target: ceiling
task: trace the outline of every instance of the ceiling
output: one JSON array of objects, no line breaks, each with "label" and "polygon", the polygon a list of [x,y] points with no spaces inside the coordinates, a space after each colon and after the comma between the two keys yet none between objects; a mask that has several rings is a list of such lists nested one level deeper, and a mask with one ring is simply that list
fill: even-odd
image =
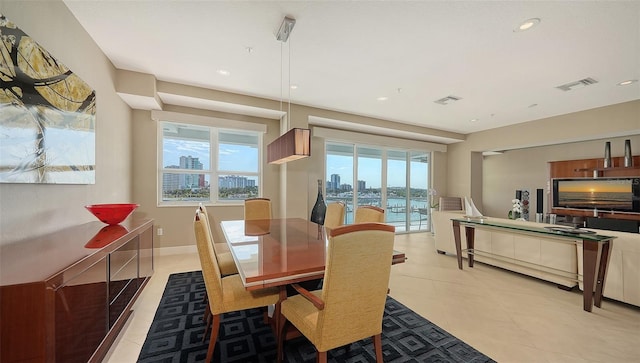
[{"label": "ceiling", "polygon": [[[634,1],[522,1],[232,1],[94,1],[64,0],[68,7],[116,68],[152,74],[158,79],[277,100],[311,106],[465,134],[557,115],[640,99],[640,81],[621,87],[618,82],[640,79],[640,1]],[[296,18],[296,24],[287,43],[278,42],[275,35],[285,16]],[[565,91],[555,87],[590,77],[598,83]],[[538,17],[541,23],[526,31],[514,31],[524,20]],[[443,105],[433,102],[449,96],[461,98]],[[171,102],[189,102],[179,97],[164,96]]]}]

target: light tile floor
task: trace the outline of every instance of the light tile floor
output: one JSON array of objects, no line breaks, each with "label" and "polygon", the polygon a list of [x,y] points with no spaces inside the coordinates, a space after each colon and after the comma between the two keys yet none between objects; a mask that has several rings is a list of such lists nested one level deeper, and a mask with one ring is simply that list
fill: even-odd
[{"label": "light tile floor", "polygon": [[[458,270],[455,256],[438,255],[435,251],[433,239],[429,233],[397,235],[395,248],[404,251],[408,259],[405,264],[393,265],[390,284],[391,296],[421,315],[495,360],[499,362],[640,362],[640,308],[605,299],[601,309],[594,307],[592,314],[583,311],[581,291],[562,291],[553,284],[477,263],[473,269]],[[157,257],[155,273],[134,306],[134,312],[104,361],[111,363],[135,362],[138,356],[170,273],[199,270],[200,264],[196,254]]]}]

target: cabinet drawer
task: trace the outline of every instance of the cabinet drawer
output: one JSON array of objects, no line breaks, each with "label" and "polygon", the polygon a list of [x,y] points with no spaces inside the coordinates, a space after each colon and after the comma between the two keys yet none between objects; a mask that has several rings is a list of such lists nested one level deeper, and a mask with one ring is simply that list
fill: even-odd
[{"label": "cabinet drawer", "polygon": [[109,255],[110,262],[109,283],[109,302],[112,303],[132,280],[137,280],[138,276],[138,238],[135,238],[120,248]]},{"label": "cabinet drawer", "polygon": [[127,305],[131,300],[138,290],[141,279],[134,278],[127,281],[127,283],[123,286],[118,295],[115,296],[113,301],[109,304],[109,327],[113,326],[125,309]]},{"label": "cabinet drawer", "polygon": [[107,283],[106,279],[107,259],[104,258],[83,273],[55,290],[55,362],[86,362],[100,344],[108,332],[108,327],[106,311],[107,305]]}]

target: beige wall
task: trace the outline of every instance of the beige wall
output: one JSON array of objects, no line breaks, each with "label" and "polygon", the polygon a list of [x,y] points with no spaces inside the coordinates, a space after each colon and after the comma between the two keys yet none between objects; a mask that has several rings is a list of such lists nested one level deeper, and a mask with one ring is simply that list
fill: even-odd
[{"label": "beige wall", "polygon": [[[640,151],[640,100],[638,100],[506,127],[470,134],[465,142],[449,145],[447,181],[449,185],[448,189],[452,195],[465,196],[471,195],[475,203],[486,216],[504,217],[511,207],[511,201],[515,196],[515,189],[529,189],[535,198],[535,189],[540,188],[548,192],[547,180],[548,176],[547,161],[567,160],[604,157],[604,141],[612,141],[612,156],[623,156],[624,139],[631,139],[632,151],[636,156]],[[478,153],[487,150],[508,150],[503,154],[479,158]],[[584,138],[591,141],[574,142],[580,138]],[[535,213],[535,202],[530,210]],[[532,145],[546,145],[534,147],[525,147]],[[514,149],[519,143],[523,147]]]},{"label": "beige wall", "polygon": [[543,211],[547,214],[549,210],[550,186],[548,182],[548,161],[568,160],[594,158],[603,158],[605,141],[611,141],[612,156],[624,156],[624,139],[630,139],[633,153],[637,155],[640,151],[640,135],[633,135],[617,138],[608,138],[590,141],[516,150],[509,151],[500,155],[488,156],[484,158],[483,190],[484,204],[483,213],[492,216],[505,218],[511,207],[511,201],[515,196],[515,190],[529,190],[531,194],[530,220],[535,220],[536,200],[536,189],[543,189],[545,197]]},{"label": "beige wall", "polygon": [[96,140],[96,183],[91,185],[17,184],[0,184],[0,244],[7,244],[96,219],[83,206],[87,204],[117,202],[137,202],[131,198],[131,150],[130,109],[115,93],[112,80],[115,69],[61,1],[14,1],[0,0],[0,12],[91,86],[97,93]]},{"label": "beige wall", "polygon": [[[152,120],[150,111],[134,110],[132,123],[134,141],[133,150],[133,194],[136,201],[141,204],[139,212],[153,218],[156,228],[162,227],[163,231],[163,236],[156,236],[155,243],[158,248],[196,245],[193,230],[193,217],[196,206],[158,206],[157,184],[158,172],[157,156],[158,152],[158,121]],[[193,109],[173,106],[166,106],[164,110],[202,116],[207,116],[228,119],[231,128],[234,121],[252,122],[267,125],[267,133],[264,137],[264,145],[276,138],[279,134],[279,121],[260,118]],[[263,196],[277,201],[279,197],[279,173],[278,166],[266,164],[266,155],[263,155]],[[224,220],[243,219],[243,206],[235,206],[208,206],[207,208],[212,217],[216,218],[216,223],[212,223],[212,228],[216,229],[214,239],[223,240],[219,228],[219,221]],[[278,204],[274,202],[273,209],[274,216],[279,216],[280,212]]]}]

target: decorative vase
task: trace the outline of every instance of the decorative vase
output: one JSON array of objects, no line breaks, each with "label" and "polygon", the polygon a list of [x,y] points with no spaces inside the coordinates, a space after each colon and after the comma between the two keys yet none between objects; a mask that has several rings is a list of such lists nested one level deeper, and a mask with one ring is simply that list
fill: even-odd
[{"label": "decorative vase", "polygon": [[624,163],[624,167],[629,167],[633,166],[633,157],[631,152],[631,148],[630,141],[628,138],[626,141],[625,139]]},{"label": "decorative vase", "polygon": [[612,166],[611,163],[611,143],[606,141],[605,146],[604,164],[604,168],[608,168]]},{"label": "decorative vase", "polygon": [[318,179],[318,186],[317,199],[314,206],[312,210],[310,219],[311,221],[320,225],[323,225],[324,223],[326,211],[326,205],[323,198],[322,191],[322,180]]}]

